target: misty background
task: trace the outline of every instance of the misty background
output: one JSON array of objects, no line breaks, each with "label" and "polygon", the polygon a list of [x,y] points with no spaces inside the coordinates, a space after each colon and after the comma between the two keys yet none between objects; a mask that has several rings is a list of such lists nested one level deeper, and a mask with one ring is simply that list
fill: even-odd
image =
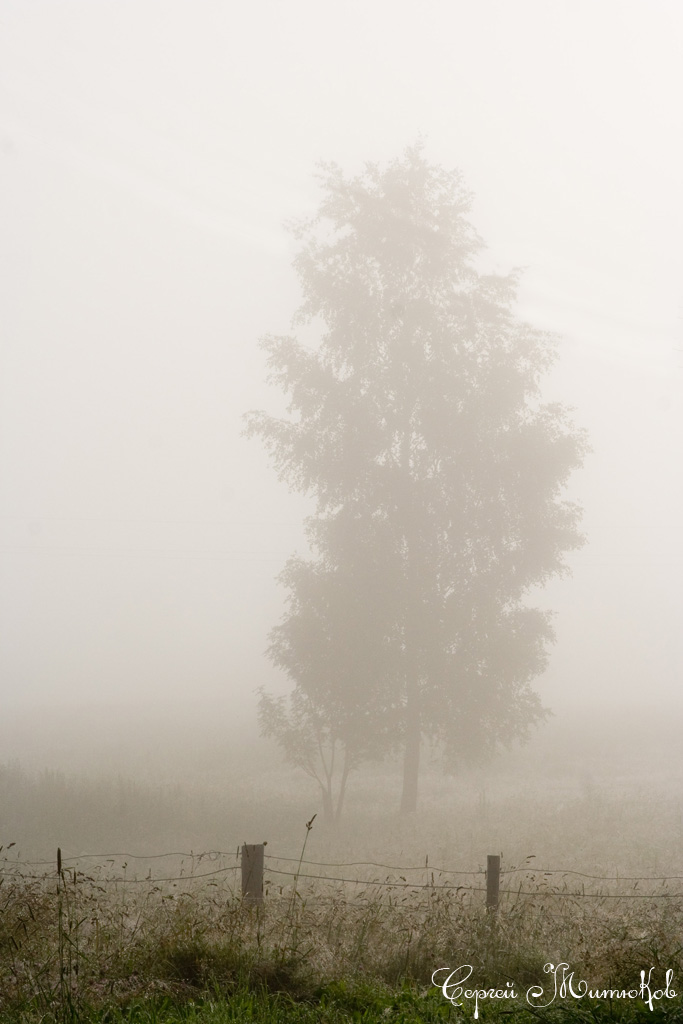
[{"label": "misty background", "polygon": [[471,220],[489,246],[483,262],[498,273],[523,266],[518,313],[561,336],[560,357],[543,394],[573,406],[595,449],[569,491],[583,506],[587,546],[569,557],[574,576],[548,586],[542,601],[557,612],[550,668],[535,686],[557,717],[577,731],[577,758],[610,718],[648,724],[650,742],[680,721],[682,574],[683,199],[680,97],[683,93],[683,11],[676,2],[473,2],[406,4],[223,3],[0,0],[0,167],[2,320],[0,350],[0,758],[40,767],[208,774],[235,738],[255,736],[256,687],[288,688],[262,653],[286,596],[274,579],[293,550],[305,551],[301,522],[310,505],[279,484],[259,443],[241,438],[243,413],[256,407],[278,412],[283,398],[267,387],[258,336],[286,332],[300,300],[285,221],[317,208],[316,161],[336,160],[349,175],[369,161],[386,162],[422,136],[427,160],[461,169],[476,197]]}]

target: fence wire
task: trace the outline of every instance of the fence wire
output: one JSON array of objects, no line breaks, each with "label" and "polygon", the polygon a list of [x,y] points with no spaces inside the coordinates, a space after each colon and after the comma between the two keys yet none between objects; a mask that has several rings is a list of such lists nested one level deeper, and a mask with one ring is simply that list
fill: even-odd
[{"label": "fence wire", "polygon": [[[240,847],[231,851],[170,851],[161,853],[137,854],[126,852],[72,854],[61,858],[62,874],[72,885],[87,881],[99,887],[148,885],[157,889],[165,884],[192,884],[210,879],[217,881],[234,872],[233,893],[237,890]],[[486,887],[474,883],[475,878],[486,877],[485,869],[450,869],[429,864],[428,857],[422,865],[397,865],[374,861],[318,861],[295,857],[265,854],[266,891],[272,888],[272,875],[292,879],[294,888],[300,880],[315,883],[319,888],[330,883],[346,886],[359,886],[375,890],[430,891],[436,893],[486,893]],[[542,868],[523,865],[500,869],[500,877],[524,874],[526,883],[539,881],[537,888],[523,888],[524,881],[516,888],[499,888],[499,896],[538,899],[645,900],[683,900],[683,892],[666,890],[658,892],[590,892],[559,888],[546,888],[547,881],[555,876],[583,878],[598,882],[623,884],[634,883],[633,890],[642,883],[663,885],[683,881],[683,875],[640,876],[622,875],[603,875],[562,868]],[[174,858],[190,862],[190,869],[179,874],[154,876],[150,869],[143,878],[126,874],[104,875],[87,873],[76,866],[83,861],[99,861],[98,868],[123,860],[124,873],[128,861],[148,861]],[[45,882],[54,876],[52,871],[35,872],[23,869],[52,867],[56,875],[57,860],[23,860],[6,856],[0,862],[0,883],[6,878]],[[399,878],[360,878],[348,873],[330,875],[311,872],[302,868],[372,868],[399,873]],[[204,872],[195,869],[203,863],[215,863],[227,858],[231,862]],[[430,877],[430,881],[411,881],[402,875],[419,872]],[[473,883],[457,883],[443,880],[444,876],[471,878]],[[276,864],[297,864],[297,870],[282,868]]]}]

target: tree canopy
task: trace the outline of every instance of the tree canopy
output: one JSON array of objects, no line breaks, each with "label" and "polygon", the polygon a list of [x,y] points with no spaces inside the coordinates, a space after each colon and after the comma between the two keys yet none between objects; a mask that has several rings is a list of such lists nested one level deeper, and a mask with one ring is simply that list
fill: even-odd
[{"label": "tree canopy", "polygon": [[447,758],[470,757],[525,734],[546,714],[531,682],[544,670],[553,636],[549,614],[524,603],[530,590],[567,571],[565,553],[581,545],[580,509],[563,494],[569,476],[582,463],[588,444],[560,404],[543,403],[540,384],[557,355],[557,339],[517,318],[514,311],[518,274],[492,275],[480,270],[482,242],[468,219],[472,198],[459,173],[428,164],[419,145],[384,167],[368,164],[361,175],[348,179],[334,163],[321,166],[322,201],[317,214],[294,228],[300,248],[294,262],[304,297],[293,324],[315,340],[309,348],[292,336],[263,338],[271,381],[289,396],[287,417],[249,413],[247,432],[261,436],[283,481],[317,499],[306,529],[314,557],[291,559],[280,578],[290,593],[287,614],[271,635],[270,655],[295,684],[291,709],[263,695],[262,724],[291,748],[314,750],[310,724],[324,728],[324,738],[344,752],[350,766],[391,746],[403,749],[403,810],[416,808],[421,738],[437,741]]}]

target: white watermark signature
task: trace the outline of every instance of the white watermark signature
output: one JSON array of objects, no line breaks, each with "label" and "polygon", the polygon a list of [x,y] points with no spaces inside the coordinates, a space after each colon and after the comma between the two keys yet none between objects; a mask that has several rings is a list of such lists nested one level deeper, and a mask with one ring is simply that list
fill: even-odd
[{"label": "white watermark signature", "polygon": [[673,989],[673,970],[665,971],[663,987],[658,987],[653,975],[655,969],[641,970],[639,983],[630,988],[609,988],[593,987],[585,980],[575,978],[575,973],[566,962],[557,964],[549,963],[544,964],[544,972],[550,976],[546,985],[532,985],[524,992],[516,990],[513,982],[506,982],[504,987],[479,987],[471,981],[474,970],[472,966],[465,964],[456,968],[444,967],[437,969],[432,976],[432,983],[441,989],[444,997],[455,1007],[461,1007],[467,1002],[473,1003],[474,1019],[478,1019],[480,1006],[487,1000],[516,1000],[523,996],[530,1007],[545,1008],[557,1000],[575,999],[604,1000],[641,1000],[652,1012],[662,1000],[675,998],[677,994]]}]

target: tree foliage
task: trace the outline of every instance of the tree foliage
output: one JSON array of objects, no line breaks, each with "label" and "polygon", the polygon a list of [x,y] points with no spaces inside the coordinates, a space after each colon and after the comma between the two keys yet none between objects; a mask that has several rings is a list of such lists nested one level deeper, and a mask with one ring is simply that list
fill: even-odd
[{"label": "tree foliage", "polygon": [[[553,634],[548,614],[523,603],[528,591],[567,571],[564,554],[581,545],[579,508],[563,495],[569,475],[581,464],[588,445],[561,405],[543,403],[539,384],[556,357],[556,339],[520,320],[513,312],[518,276],[483,274],[479,264],[483,244],[468,219],[472,199],[459,174],[429,164],[416,146],[384,168],[369,164],[362,175],[348,180],[335,164],[322,166],[323,199],[317,214],[294,229],[300,246],[295,262],[304,301],[293,322],[317,339],[311,349],[292,336],[264,338],[271,381],[289,396],[287,418],[250,413],[247,430],[263,438],[282,481],[316,498],[316,511],[306,525],[314,558],[291,560],[281,578],[290,593],[289,611],[271,636],[270,656],[293,679],[295,700],[306,702],[305,718],[321,714],[354,763],[392,743],[404,749],[403,809],[416,807],[421,736],[433,739],[452,758],[494,748],[498,742],[524,736],[545,713],[530,683],[544,668]],[[283,741],[288,728],[281,717],[279,734]]]}]

